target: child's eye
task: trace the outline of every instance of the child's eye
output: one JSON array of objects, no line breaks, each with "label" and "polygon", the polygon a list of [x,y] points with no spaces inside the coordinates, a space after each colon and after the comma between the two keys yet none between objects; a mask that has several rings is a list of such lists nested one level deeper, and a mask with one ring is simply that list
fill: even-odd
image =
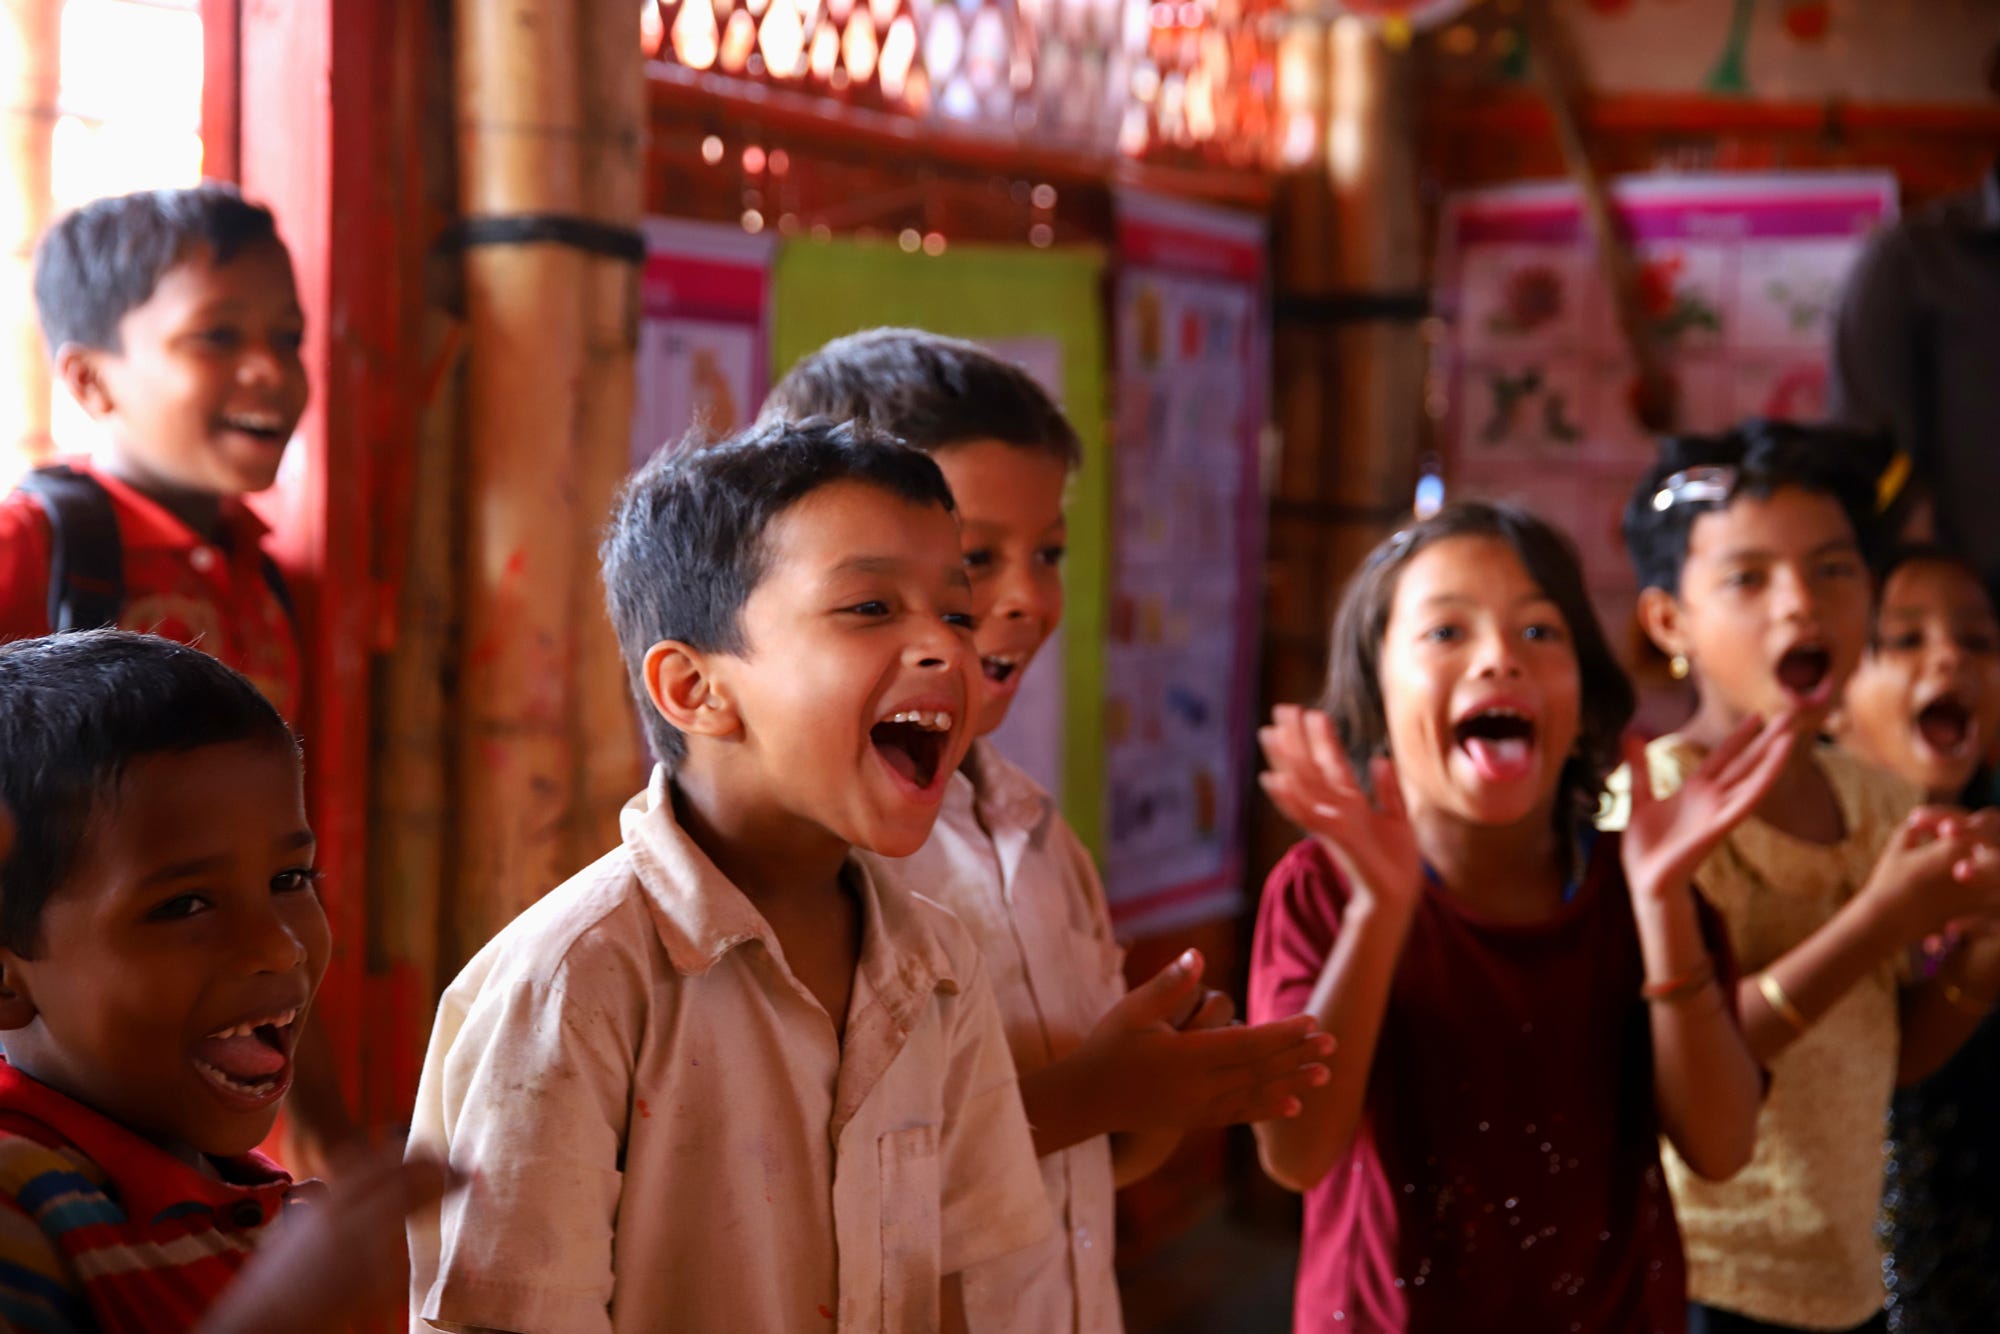
[{"label": "child's eye", "polygon": [[994,553],[989,549],[980,548],[969,550],[963,553],[963,565],[968,571],[975,572],[985,571],[994,564]]},{"label": "child's eye", "polygon": [[1455,642],[1463,637],[1463,632],[1460,627],[1453,625],[1442,625],[1432,627],[1424,633],[1423,638],[1427,641],[1441,643]]},{"label": "child's eye", "polygon": [[1732,571],[1723,580],[1724,587],[1735,589],[1753,589],[1761,586],[1764,581],[1762,571],[1751,569]]},{"label": "child's eye", "polygon": [[1994,653],[2000,646],[2000,640],[1996,640],[1994,636],[1978,632],[1967,632],[1959,637],[1958,643],[1962,650],[1968,653],[1982,655]]},{"label": "child's eye", "polygon": [[286,870],[273,877],[271,888],[274,893],[283,894],[315,891],[323,877],[323,872],[314,867],[301,867]]},{"label": "child's eye", "polygon": [[1817,569],[1821,578],[1840,579],[1851,577],[1859,573],[1859,564],[1850,560],[1835,560],[1822,563]]},{"label": "child's eye", "polygon": [[843,608],[844,613],[873,618],[886,616],[889,609],[887,603],[881,600],[869,600]]},{"label": "child's eye", "polygon": [[972,613],[944,613],[943,620],[948,625],[970,631],[976,629],[976,619]]},{"label": "child's eye", "polygon": [[1561,643],[1564,639],[1564,633],[1561,627],[1545,622],[1528,626],[1523,632],[1523,637],[1532,642]]},{"label": "child's eye", "polygon": [[1907,631],[1881,641],[1878,647],[1881,651],[1900,652],[1913,652],[1921,649],[1923,642],[1922,631]]},{"label": "child's eye", "polygon": [[282,352],[289,354],[297,354],[303,347],[303,334],[299,332],[285,332],[273,336],[272,341],[273,346]]},{"label": "child's eye", "polygon": [[1037,553],[1037,557],[1043,565],[1052,568],[1059,567],[1067,554],[1067,548],[1063,545],[1051,545],[1043,548]]},{"label": "child's eye", "polygon": [[172,898],[154,906],[146,915],[147,921],[168,921],[181,920],[196,915],[210,907],[207,898],[195,893],[186,893]]}]

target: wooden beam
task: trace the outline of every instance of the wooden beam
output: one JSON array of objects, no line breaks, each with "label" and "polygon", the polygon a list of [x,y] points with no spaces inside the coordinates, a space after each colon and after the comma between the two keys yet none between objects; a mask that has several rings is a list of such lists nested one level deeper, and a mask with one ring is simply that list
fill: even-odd
[{"label": "wooden beam", "polygon": [[47,353],[41,336],[32,293],[32,252],[52,216],[52,135],[58,112],[60,6],[49,0],[0,0],[0,49],[9,53],[0,63],[6,81],[0,83],[0,312],[0,399],[0,463],[1,481],[10,485],[12,468],[45,461],[53,449],[50,430],[52,384]]}]

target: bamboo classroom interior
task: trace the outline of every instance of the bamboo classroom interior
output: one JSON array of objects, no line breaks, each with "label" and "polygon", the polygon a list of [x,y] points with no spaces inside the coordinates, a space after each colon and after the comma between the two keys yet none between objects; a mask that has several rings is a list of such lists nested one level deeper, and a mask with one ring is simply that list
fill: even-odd
[{"label": "bamboo classroom interior", "polygon": [[[1268,216],[1272,226],[1276,455],[1271,475],[1260,679],[1263,700],[1311,698],[1319,684],[1327,608],[1343,577],[1406,505],[1431,428],[1426,417],[1428,204],[1445,190],[1563,173],[1552,117],[1539,95],[1460,82],[1424,42],[1397,51],[1359,27],[1315,28],[1278,55],[1307,72],[1275,112],[1317,127],[1308,161],[1227,156],[1167,144],[1145,154],[979,134],[872,105],[646,59],[631,6],[575,0],[292,0],[283,6],[204,0],[204,135],[209,169],[275,205],[299,269],[315,391],[295,470],[274,502],[306,582],[301,605],[316,678],[306,723],[339,948],[325,998],[350,1094],[373,1125],[405,1120],[436,989],[496,927],[615,838],[616,811],[642,772],[622,671],[597,605],[594,528],[626,466],[638,297],[632,260],[603,239],[651,214],[734,222],[745,214],[744,149],[786,154],[789,208],[840,232],[920,230],[963,242],[1109,244],[1113,187],[1128,184]],[[1598,168],[1888,166],[1916,202],[1976,177],[2000,134],[2000,111],[1621,93],[1579,107],[1579,132]],[[6,0],[8,72],[8,199],[47,201],[59,5]],[[29,323],[8,327],[1,411],[39,439],[48,433],[46,359]],[[1144,1211],[1169,1233],[1212,1200],[1223,1170],[1219,1138],[1198,1146]],[[1242,923],[1224,920],[1136,945],[1135,975],[1196,942],[1227,976],[1241,960]],[[47,207],[0,210],[5,308],[26,308],[26,257]],[[525,216],[601,223],[586,246],[461,224]],[[1252,882],[1291,836],[1267,811],[1251,822]],[[1324,130],[1337,115],[1358,151],[1349,170],[1327,169]],[[993,185],[1048,185],[1049,207]],[[1500,5],[1475,10],[1484,43]]]}]

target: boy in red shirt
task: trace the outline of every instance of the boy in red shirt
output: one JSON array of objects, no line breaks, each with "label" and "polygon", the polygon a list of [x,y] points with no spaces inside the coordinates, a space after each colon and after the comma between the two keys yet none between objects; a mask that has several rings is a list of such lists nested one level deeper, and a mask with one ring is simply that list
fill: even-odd
[{"label": "boy in red shirt", "polygon": [[445,1177],[434,1161],[400,1167],[397,1153],[352,1163],[336,1191],[305,1191],[253,1148],[270,1130],[292,1080],[294,1045],[328,960],[329,930],[317,894],[298,743],[283,720],[248,680],[187,645],[114,630],[45,637],[0,649],[0,800],[19,820],[0,840],[0,1298],[0,1328],[57,1331],[340,1331],[398,1296],[405,1263],[399,1223],[406,1210],[438,1198]]},{"label": "boy in red shirt", "polygon": [[[267,530],[243,499],[270,486],[310,393],[300,353],[304,327],[289,258],[270,213],[220,184],[99,199],[62,217],[41,240],[34,263],[37,307],[57,376],[103,431],[98,455],[34,473],[0,503],[0,641],[107,623],[196,645],[249,677],[285,718],[295,718],[300,697],[300,653],[281,581],[262,546]],[[308,1150],[340,1143],[351,1128],[318,1026],[305,1033],[300,1086],[290,1110]]]}]

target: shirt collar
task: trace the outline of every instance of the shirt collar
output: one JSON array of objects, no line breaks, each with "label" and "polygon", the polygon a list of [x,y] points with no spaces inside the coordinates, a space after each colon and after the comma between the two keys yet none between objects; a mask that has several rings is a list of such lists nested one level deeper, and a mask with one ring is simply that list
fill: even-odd
[{"label": "shirt collar", "polygon": [[1034,838],[1056,811],[1052,796],[1017,766],[1003,756],[991,742],[983,738],[974,742],[966,764],[950,780],[954,793],[963,785],[963,799],[976,804],[982,823],[989,829],[1009,827],[1025,830]]},{"label": "shirt collar", "polygon": [[[670,780],[663,766],[657,767],[646,791],[628,802],[621,815],[623,838],[652,911],[655,927],[675,969],[685,976],[705,973],[733,948],[758,940],[776,957],[782,954],[769,923],[737,886],[728,880],[674,818]],[[860,966],[881,974],[873,979],[879,991],[889,989],[891,971],[877,970],[876,940],[901,962],[898,981],[914,1000],[937,990],[956,991],[960,984],[953,962],[931,919],[900,893],[883,894],[858,857],[848,861],[870,930]]]},{"label": "shirt collar", "polygon": [[[117,509],[120,541],[125,548],[188,551],[208,543],[174,513],[121,479],[81,458],[64,461],[75,471],[88,475],[112,495]],[[219,530],[229,544],[232,556],[257,550],[270,528],[239,497],[229,496],[220,501]]]},{"label": "shirt collar", "polygon": [[258,1153],[209,1160],[227,1180],[210,1179],[187,1162],[118,1123],[6,1063],[0,1061],[0,1110],[31,1118],[65,1138],[105,1174],[128,1218],[146,1225],[163,1221],[163,1216],[185,1212],[190,1205],[207,1208],[231,1229],[250,1230],[272,1221],[293,1183],[275,1163]]}]

